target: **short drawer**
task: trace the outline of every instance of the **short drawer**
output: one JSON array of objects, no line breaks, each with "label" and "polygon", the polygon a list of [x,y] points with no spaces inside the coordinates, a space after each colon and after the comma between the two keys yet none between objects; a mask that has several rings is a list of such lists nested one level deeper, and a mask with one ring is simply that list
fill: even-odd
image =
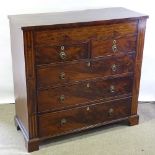
[{"label": "short drawer", "polygon": [[137,21],[127,21],[129,22],[125,22],[117,23],[107,24],[95,26],[74,27],[70,28],[56,29],[51,29],[35,31],[34,34],[34,42],[35,46],[45,45],[52,46],[50,45],[64,44],[72,42],[85,41],[92,39],[104,39],[117,37],[121,36],[125,36],[131,34],[133,34],[132,35],[137,33]]},{"label": "short drawer", "polygon": [[60,85],[67,83],[72,83],[78,81],[85,80],[98,77],[102,77],[126,73],[133,72],[135,54],[127,55],[129,54],[125,55],[117,56],[118,57],[113,56],[107,57],[103,59],[97,59],[85,61],[81,61],[69,63],[62,63],[62,64],[38,67],[37,70],[37,84],[38,88],[43,87],[47,87],[51,86]]},{"label": "short drawer", "polygon": [[88,59],[90,55],[89,47],[89,43],[87,42],[82,42],[84,43],[74,44],[68,44],[49,46],[43,46],[37,47],[35,48],[36,54],[36,64],[38,65],[52,63],[63,62],[75,60],[84,59]]},{"label": "short drawer", "polygon": [[37,98],[38,112],[42,112],[58,110],[58,109],[67,108],[80,105],[88,104],[89,102],[93,102],[96,100],[100,100],[104,101],[106,99],[110,97],[115,97],[121,95],[131,94],[132,90],[133,81],[133,77],[132,76],[129,76],[125,77],[120,77],[106,80],[102,79],[97,79],[95,80],[82,82],[77,84],[64,86],[52,89],[39,90],[37,94]]},{"label": "short drawer", "polygon": [[136,45],[137,41],[136,43],[137,36],[131,36],[129,37],[123,37],[115,39],[99,40],[93,40],[92,43],[92,57],[98,57],[110,55],[116,55],[118,54],[131,52],[136,51]]},{"label": "short drawer", "polygon": [[49,113],[38,116],[39,126],[39,137],[54,136],[66,133],[73,132],[77,130],[81,130],[106,122],[119,119],[130,115],[130,110],[131,98],[125,98],[119,100],[111,101],[103,103],[96,104],[88,106],[71,109],[57,112]]}]

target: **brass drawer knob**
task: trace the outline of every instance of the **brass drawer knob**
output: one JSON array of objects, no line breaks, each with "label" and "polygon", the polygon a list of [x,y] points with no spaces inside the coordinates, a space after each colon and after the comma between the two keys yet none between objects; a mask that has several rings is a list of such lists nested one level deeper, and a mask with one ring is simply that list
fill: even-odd
[{"label": "brass drawer knob", "polygon": [[60,74],[60,79],[64,80],[65,78],[65,73],[63,72],[61,73]]},{"label": "brass drawer knob", "polygon": [[116,86],[112,85],[110,87],[110,92],[113,93],[115,92],[115,87]]},{"label": "brass drawer knob", "polygon": [[64,118],[60,120],[62,121],[60,122],[62,126],[63,125],[67,123],[67,122],[68,121]]},{"label": "brass drawer knob", "polygon": [[111,68],[114,73],[117,69],[116,63],[115,65],[114,63],[111,67]]},{"label": "brass drawer knob", "polygon": [[108,112],[108,115],[111,116],[113,115],[114,111],[113,107],[112,109],[111,107]]},{"label": "brass drawer knob", "polygon": [[61,103],[64,102],[65,98],[65,96],[63,95],[60,96],[60,101]]}]

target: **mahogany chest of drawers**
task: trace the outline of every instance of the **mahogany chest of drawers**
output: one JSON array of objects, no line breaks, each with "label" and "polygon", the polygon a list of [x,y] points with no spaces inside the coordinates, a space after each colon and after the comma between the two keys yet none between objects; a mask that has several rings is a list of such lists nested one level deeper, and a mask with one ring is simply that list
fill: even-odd
[{"label": "mahogany chest of drawers", "polygon": [[59,13],[54,13],[27,15],[19,15],[9,16],[11,33],[11,41],[13,64],[14,87],[15,97],[15,105],[16,111],[15,122],[17,129],[21,129],[29,152],[39,149],[39,143],[44,140],[51,138],[100,126],[111,123],[127,120],[130,125],[138,124],[137,108],[143,49],[146,21],[148,16],[122,8],[109,8],[105,9],[101,9]]}]

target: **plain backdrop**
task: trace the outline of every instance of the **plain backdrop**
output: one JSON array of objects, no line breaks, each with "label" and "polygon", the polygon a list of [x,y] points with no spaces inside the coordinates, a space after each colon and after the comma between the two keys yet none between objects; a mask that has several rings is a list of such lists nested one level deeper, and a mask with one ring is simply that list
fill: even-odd
[{"label": "plain backdrop", "polygon": [[12,0],[14,1],[8,0],[0,0],[0,103],[10,103],[14,102],[13,83],[12,69],[12,65],[10,45],[10,41],[9,22],[7,16],[9,15],[16,14],[39,13],[58,11],[76,10],[80,10],[94,8],[118,7],[125,7],[137,11],[144,13],[149,15],[149,19],[147,23],[147,27],[145,41],[142,70],[140,89],[139,100],[142,101],[155,101],[155,43],[154,39],[155,33],[155,14],[154,1],[152,0],[113,0],[104,1],[102,0],[24,0]]}]

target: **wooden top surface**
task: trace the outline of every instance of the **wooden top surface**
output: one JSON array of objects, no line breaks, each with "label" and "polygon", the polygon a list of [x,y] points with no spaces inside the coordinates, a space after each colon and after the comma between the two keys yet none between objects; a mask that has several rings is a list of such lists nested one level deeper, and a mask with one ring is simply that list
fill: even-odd
[{"label": "wooden top surface", "polygon": [[32,14],[14,15],[9,15],[8,17],[10,20],[10,22],[15,24],[19,27],[29,27],[33,26],[50,25],[64,24],[71,23],[79,23],[97,21],[101,21],[117,19],[128,19],[133,18],[148,17],[147,15],[143,14],[123,8],[119,7],[115,7],[113,8],[95,9],[82,10],[78,11],[74,11],[58,12],[48,13]]}]

